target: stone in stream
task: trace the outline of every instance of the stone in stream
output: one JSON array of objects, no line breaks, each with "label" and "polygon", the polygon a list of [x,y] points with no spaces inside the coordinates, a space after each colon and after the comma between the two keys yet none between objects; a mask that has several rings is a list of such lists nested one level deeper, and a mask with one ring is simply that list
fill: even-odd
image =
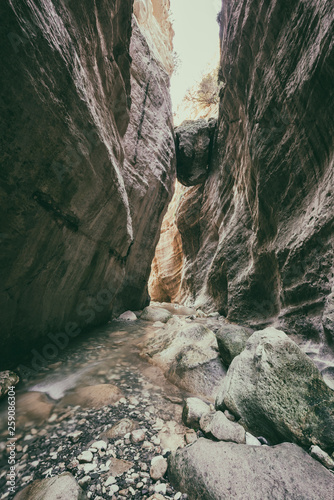
[{"label": "stone in stream", "polygon": [[193,444],[177,451],[169,457],[169,479],[172,485],[177,489],[187,493],[190,499],[211,500],[231,499],[264,500],[282,499],[323,500],[333,500],[334,482],[334,475],[295,444],[285,443],[271,447],[263,446],[259,447],[240,444],[221,442],[215,442],[201,438]]},{"label": "stone in stream", "polygon": [[93,460],[93,453],[90,451],[85,450],[87,451],[83,451],[77,458],[80,463],[91,463]]},{"label": "stone in stream", "polygon": [[153,322],[157,322],[166,323],[172,316],[172,314],[167,310],[161,307],[151,306],[149,306],[144,309],[142,315],[141,313],[140,319],[147,321]]},{"label": "stone in stream", "polygon": [[274,328],[267,328],[253,334],[249,339],[243,352],[232,361],[226,377],[223,381],[216,402],[216,408],[222,410],[229,409],[249,431],[256,435],[263,435],[274,444],[283,441],[293,441],[305,446],[318,445],[326,451],[332,451],[334,447],[334,393],[324,382],[319,371],[311,360],[285,333]]},{"label": "stone in stream", "polygon": [[85,408],[100,408],[104,406],[111,405],[119,401],[123,396],[122,392],[115,386],[111,384],[100,384],[98,385],[76,388],[75,391],[68,393],[60,402],[65,406],[70,405],[75,406],[79,405]]},{"label": "stone in stream", "polygon": [[58,476],[42,480],[36,480],[21,491],[14,497],[14,500],[86,500],[87,498],[84,492],[70,473],[66,472]]},{"label": "stone in stream", "polygon": [[131,311],[126,311],[120,315],[118,319],[120,320],[129,321],[136,321],[137,319],[137,317],[135,313]]},{"label": "stone in stream", "polygon": [[132,432],[138,426],[137,422],[127,418],[124,418],[118,422],[110,429],[106,431],[103,435],[109,439],[112,439],[122,437],[127,434]]},{"label": "stone in stream", "polygon": [[190,397],[192,398],[187,398],[185,404],[182,415],[182,419],[185,425],[194,429],[199,429],[200,425],[199,423],[202,416],[210,412],[210,407],[204,402],[200,398]]},{"label": "stone in stream", "polygon": [[220,355],[224,364],[229,367],[233,359],[243,351],[246,345],[248,339],[253,332],[253,330],[239,325],[231,324],[224,324],[216,333],[217,341]]},{"label": "stone in stream", "polygon": [[246,442],[246,436],[245,429],[239,424],[235,422],[231,422],[220,410],[216,412],[211,412],[202,416],[200,420],[200,427],[202,431],[213,436],[215,438],[220,441],[228,441],[243,444]]},{"label": "stone in stream", "polygon": [[10,387],[12,386],[16,386],[19,382],[19,378],[17,374],[11,371],[6,370],[8,371],[4,371],[0,372],[0,398],[1,398],[7,394]]},{"label": "stone in stream", "polygon": [[162,369],[167,379],[176,385],[188,391],[213,400],[217,394],[221,381],[226,372],[219,356],[216,337],[214,333],[203,325],[194,322],[190,324],[176,317],[172,317],[163,331],[154,332],[145,342],[142,346],[142,356]]},{"label": "stone in stream", "polygon": [[41,423],[49,418],[53,408],[54,408],[54,404],[49,401],[48,397],[44,393],[31,391],[17,396],[17,402],[16,400],[18,420],[19,424],[31,421]]}]

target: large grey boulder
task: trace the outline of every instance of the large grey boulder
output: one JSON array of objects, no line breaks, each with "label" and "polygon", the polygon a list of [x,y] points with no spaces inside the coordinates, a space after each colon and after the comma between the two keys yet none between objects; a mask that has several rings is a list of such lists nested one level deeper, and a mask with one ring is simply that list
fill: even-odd
[{"label": "large grey boulder", "polygon": [[208,399],[214,400],[218,392],[221,380],[225,375],[226,371],[219,357],[217,341],[214,333],[203,325],[196,323],[188,323],[174,316],[167,324],[167,327],[160,332],[154,332],[142,347],[142,356],[152,363],[159,366],[163,371],[166,377],[175,384],[188,391]]},{"label": "large grey boulder", "polygon": [[245,350],[234,359],[222,384],[216,402],[216,408],[223,410],[227,409],[240,418],[246,429],[256,435],[265,435],[273,444],[284,440],[296,442],[306,446],[319,445],[322,449],[331,451],[334,447],[334,393],[325,383],[315,365],[285,333],[274,328],[267,328],[252,335],[247,342]]},{"label": "large grey boulder", "polygon": [[189,500],[220,500],[225,499],[246,500],[333,500],[334,482],[334,475],[295,444],[285,443],[273,447],[261,446],[251,446],[233,443],[215,442],[201,438],[193,444],[177,451],[170,456],[169,463],[169,479],[175,488],[187,493]]},{"label": "large grey boulder", "polygon": [[212,141],[216,124],[216,120],[212,119],[208,121],[201,119],[196,121],[186,121],[180,126],[175,129],[176,139],[177,178],[184,186],[192,186],[204,183],[208,174]]},{"label": "large grey boulder", "polygon": [[237,325],[231,324],[224,324],[216,333],[217,341],[220,355],[225,365],[229,366],[233,359],[242,352],[246,345],[247,340],[253,332],[251,329]]},{"label": "large grey boulder", "polygon": [[87,497],[74,478],[70,473],[66,472],[58,476],[42,480],[36,480],[18,493],[14,498],[14,500],[86,500]]}]

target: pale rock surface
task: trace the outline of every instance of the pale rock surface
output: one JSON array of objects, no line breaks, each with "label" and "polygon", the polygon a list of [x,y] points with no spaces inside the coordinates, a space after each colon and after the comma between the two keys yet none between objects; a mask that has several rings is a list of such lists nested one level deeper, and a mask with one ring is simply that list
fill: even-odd
[{"label": "pale rock surface", "polygon": [[328,469],[333,470],[334,468],[334,460],[324,451],[318,446],[311,446],[310,451],[310,453],[311,457],[317,460]]},{"label": "pale rock surface", "polygon": [[243,352],[232,361],[216,400],[216,408],[222,410],[229,409],[249,431],[259,436],[263,435],[272,442],[293,441],[305,446],[318,445],[326,451],[334,449],[334,393],[325,383],[315,365],[285,333],[271,327],[253,334],[249,339]]},{"label": "pale rock surface", "polygon": [[18,423],[22,425],[28,422],[32,422],[41,423],[49,418],[54,407],[54,403],[52,403],[44,393],[31,391],[26,393],[17,395],[16,404]]},{"label": "pale rock surface", "polygon": [[261,442],[254,436],[248,432],[246,432],[246,444],[252,446],[261,446]]},{"label": "pale rock surface", "polygon": [[263,446],[258,447],[232,443],[216,442],[201,438],[193,444],[175,452],[169,457],[169,478],[174,487],[188,494],[189,500],[216,500],[227,499],[268,500],[279,499],[294,500],[298,499],[309,500],[332,500],[334,488],[334,475],[312,458],[302,449],[295,444],[285,443],[272,447]]},{"label": "pale rock surface", "polygon": [[152,479],[156,481],[162,478],[166,472],[167,470],[167,465],[168,467],[167,461],[162,455],[154,457],[153,458],[151,462],[150,475]]},{"label": "pale rock surface", "polygon": [[[154,256],[148,287],[149,293],[152,300],[160,302],[168,301],[169,302],[181,302],[181,282],[183,267],[183,255],[182,242],[180,234],[176,224],[175,213],[179,204],[180,198],[186,189],[177,181],[173,197],[163,221],[160,234],[160,238]],[[173,314],[179,314],[177,311],[173,312]]]},{"label": "pale rock surface", "polygon": [[200,426],[201,430],[207,434],[211,434],[215,438],[220,441],[227,441],[242,444],[246,443],[246,436],[245,429],[240,425],[227,419],[223,412],[219,411],[215,412],[211,412],[202,416],[200,420]]},{"label": "pale rock surface", "polygon": [[143,320],[147,321],[156,322],[167,323],[168,321],[172,316],[172,314],[167,310],[161,307],[151,306],[147,306],[144,310],[140,317]]},{"label": "pale rock surface", "polygon": [[77,483],[74,478],[70,473],[64,473],[59,476],[56,476],[49,479],[40,480],[36,480],[21,491],[14,497],[14,500],[86,500],[87,498],[84,492]]},{"label": "pale rock surface", "polygon": [[182,418],[183,422],[189,427],[195,429],[199,429],[200,425],[200,420],[202,416],[210,412],[210,406],[200,399],[198,398],[192,397],[186,399],[185,405],[183,409]]},{"label": "pale rock surface", "polygon": [[137,316],[131,311],[126,311],[120,315],[118,319],[120,320],[131,321],[135,321],[137,320]]},{"label": "pale rock surface", "polygon": [[198,323],[188,323],[174,316],[168,323],[166,328],[161,331],[156,332],[146,340],[142,347],[141,355],[151,363],[160,367],[168,379],[176,385],[188,391],[205,397],[211,400],[216,397],[221,381],[226,372],[219,357],[216,337],[212,331]]}]

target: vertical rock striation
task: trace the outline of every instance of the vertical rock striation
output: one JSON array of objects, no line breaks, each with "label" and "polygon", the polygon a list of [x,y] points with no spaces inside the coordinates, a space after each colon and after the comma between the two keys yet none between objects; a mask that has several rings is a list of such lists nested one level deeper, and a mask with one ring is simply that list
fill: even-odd
[{"label": "vertical rock striation", "polygon": [[[112,313],[132,307],[142,307],[147,300],[147,283],[150,265],[166,203],[172,195],[174,180],[174,146],[167,74],[161,63],[157,62],[135,23],[132,44],[134,62],[131,69],[130,43],[133,2],[129,0],[104,0],[96,4],[61,0],[5,1],[0,5],[1,20],[1,122],[1,230],[0,253],[1,281],[0,302],[1,312],[1,358],[7,362],[11,355],[18,356],[37,341],[50,342],[48,334],[65,331],[68,337],[76,336],[81,330],[107,321]],[[154,142],[156,148],[144,163],[145,149],[152,150],[151,131],[161,129],[161,134]],[[138,127],[138,140],[134,140],[133,127]]]},{"label": "vertical rock striation", "polygon": [[188,302],[209,309],[217,309],[231,320],[257,325],[275,321],[290,331],[316,338],[325,334],[329,343],[334,341],[333,305],[333,245],[334,183],[333,152],[334,46],[333,42],[334,10],[331,1],[306,2],[301,0],[264,2],[256,0],[244,0],[240,2],[224,2],[220,17],[222,50],[220,76],[222,83],[219,117],[210,173],[204,186],[193,186],[182,198],[177,217],[185,254],[185,267],[183,289]]}]

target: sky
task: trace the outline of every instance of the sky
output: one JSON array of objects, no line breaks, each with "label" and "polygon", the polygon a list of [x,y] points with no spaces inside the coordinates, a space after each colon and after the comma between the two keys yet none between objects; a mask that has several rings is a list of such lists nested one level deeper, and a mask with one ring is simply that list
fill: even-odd
[{"label": "sky", "polygon": [[218,62],[219,54],[219,27],[216,19],[218,13],[221,9],[222,0],[171,0],[171,11],[173,20],[173,27],[175,32],[174,43],[174,50],[178,53],[181,60],[181,65],[176,74],[172,76],[171,83],[171,90],[174,112],[187,91],[204,74],[210,63]]}]

